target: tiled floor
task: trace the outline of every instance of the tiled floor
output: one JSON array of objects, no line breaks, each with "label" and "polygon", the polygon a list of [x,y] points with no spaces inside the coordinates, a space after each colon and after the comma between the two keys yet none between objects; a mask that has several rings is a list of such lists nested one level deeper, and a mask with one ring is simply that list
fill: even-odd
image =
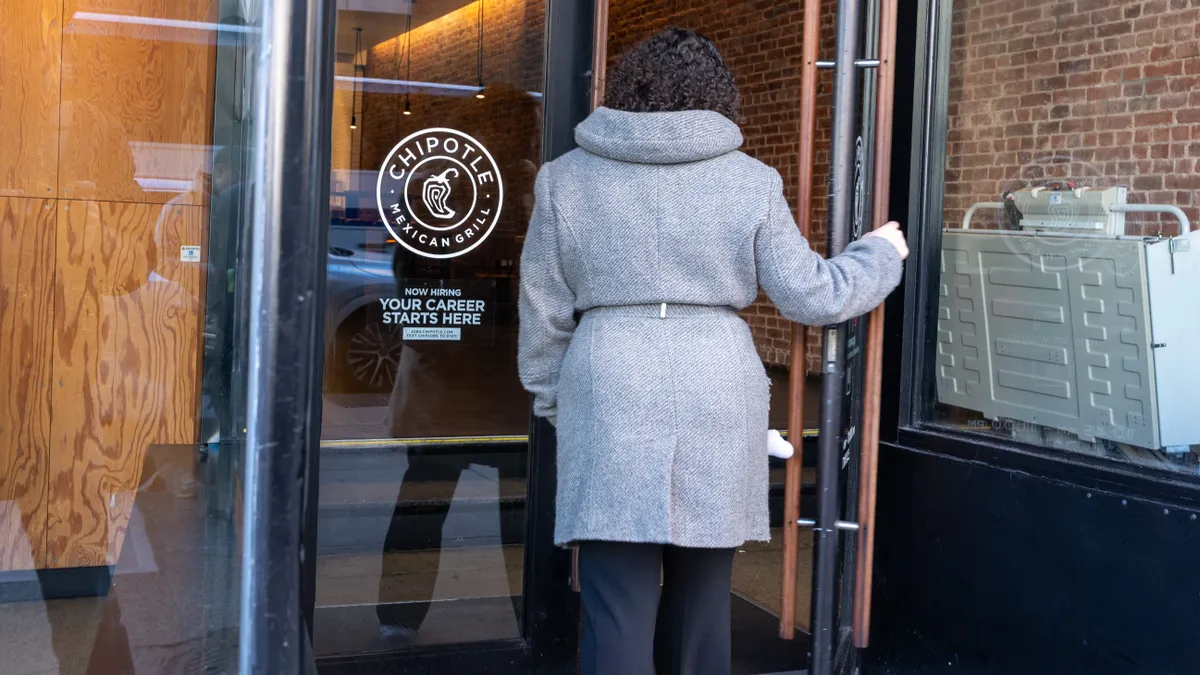
[{"label": "tiled floor", "polygon": [[[742,547],[735,558],[733,581],[733,590],[777,616],[781,610],[782,540],[781,528],[772,531],[772,543],[749,543]],[[812,548],[811,531],[801,531],[799,541],[798,568],[796,590],[796,618],[798,626],[807,626],[811,602]]]}]

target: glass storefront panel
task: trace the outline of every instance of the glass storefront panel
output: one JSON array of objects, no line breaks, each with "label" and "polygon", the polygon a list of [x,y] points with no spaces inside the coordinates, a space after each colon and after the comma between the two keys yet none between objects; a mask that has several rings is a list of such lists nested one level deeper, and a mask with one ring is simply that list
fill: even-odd
[{"label": "glass storefront panel", "polygon": [[0,7],[0,201],[0,343],[8,357],[0,368],[0,646],[8,673],[72,672],[229,672],[236,664],[240,513],[237,474],[245,383],[240,364],[244,335],[245,179],[252,157],[244,150],[253,117],[247,96],[259,11],[235,0],[119,0],[104,2],[33,0]]},{"label": "glass storefront panel", "polygon": [[534,0],[434,0],[409,3],[339,3],[332,139],[332,163],[318,547],[315,649],[319,656],[520,636],[530,402],[516,374],[518,261],[533,201],[533,182],[540,162],[545,3]]},{"label": "glass storefront panel", "polygon": [[1200,454],[1200,426],[1195,415],[1200,358],[1193,346],[1199,325],[1200,235],[1193,228],[1200,214],[1200,136],[1196,12],[1178,3],[1041,3],[978,1],[954,3],[952,25],[942,246],[932,386],[937,392],[933,420],[960,430],[1149,467],[1196,473]]}]

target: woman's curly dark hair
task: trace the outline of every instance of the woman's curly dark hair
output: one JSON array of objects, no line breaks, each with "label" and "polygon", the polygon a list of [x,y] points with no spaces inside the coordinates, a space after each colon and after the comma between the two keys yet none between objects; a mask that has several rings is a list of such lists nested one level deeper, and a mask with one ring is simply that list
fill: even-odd
[{"label": "woman's curly dark hair", "polygon": [[604,105],[613,109],[631,112],[657,112],[691,110],[709,110],[718,112],[736,123],[741,121],[740,109],[741,97],[731,73],[713,43],[703,36],[689,29],[672,27],[658,33],[627,51],[607,78]]}]

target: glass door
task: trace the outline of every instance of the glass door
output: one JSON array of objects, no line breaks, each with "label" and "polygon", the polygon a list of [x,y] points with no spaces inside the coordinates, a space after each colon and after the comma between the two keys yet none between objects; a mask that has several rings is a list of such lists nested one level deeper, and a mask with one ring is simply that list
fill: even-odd
[{"label": "glass door", "polygon": [[[330,147],[331,159],[321,427],[315,505],[316,557],[307,575],[313,586],[312,644],[321,672],[377,672],[380,667],[408,672],[422,664],[433,672],[465,672],[485,663],[522,672],[556,657],[557,650],[537,648],[542,637],[568,647],[560,651],[573,662],[574,630],[550,637],[576,619],[569,588],[569,554],[552,548],[553,433],[531,432],[530,402],[516,375],[519,257],[533,202],[533,182],[541,162],[566,150],[546,127],[555,72],[547,67],[547,34],[557,25],[576,30],[585,42],[563,41],[587,52],[589,16],[539,0],[344,0],[338,1]],[[586,81],[556,90],[561,102],[586,101]],[[553,614],[538,609],[554,600]],[[561,624],[546,631],[548,616]]]}]

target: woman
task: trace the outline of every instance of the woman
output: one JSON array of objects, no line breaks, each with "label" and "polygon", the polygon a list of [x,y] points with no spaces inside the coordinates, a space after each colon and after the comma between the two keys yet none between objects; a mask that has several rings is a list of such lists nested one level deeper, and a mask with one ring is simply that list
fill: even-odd
[{"label": "woman", "polygon": [[897,285],[907,248],[894,222],[847,247],[844,253],[829,261],[812,251],[794,224],[778,172],[740,152],[739,95],[731,75],[713,44],[690,30],[670,29],[633,48],[610,75],[605,103],[575,129],[577,149],[542,167],[535,184],[535,206],[522,256],[519,366],[523,384],[534,396],[534,411],[558,427],[557,544],[580,544],[580,580],[585,613],[582,664],[584,674],[659,675],[730,672],[730,585],[734,549],[747,540],[768,541],[768,381],[747,325],[736,313],[756,300],[760,284],[786,318],[809,325],[837,323],[871,310]]}]

